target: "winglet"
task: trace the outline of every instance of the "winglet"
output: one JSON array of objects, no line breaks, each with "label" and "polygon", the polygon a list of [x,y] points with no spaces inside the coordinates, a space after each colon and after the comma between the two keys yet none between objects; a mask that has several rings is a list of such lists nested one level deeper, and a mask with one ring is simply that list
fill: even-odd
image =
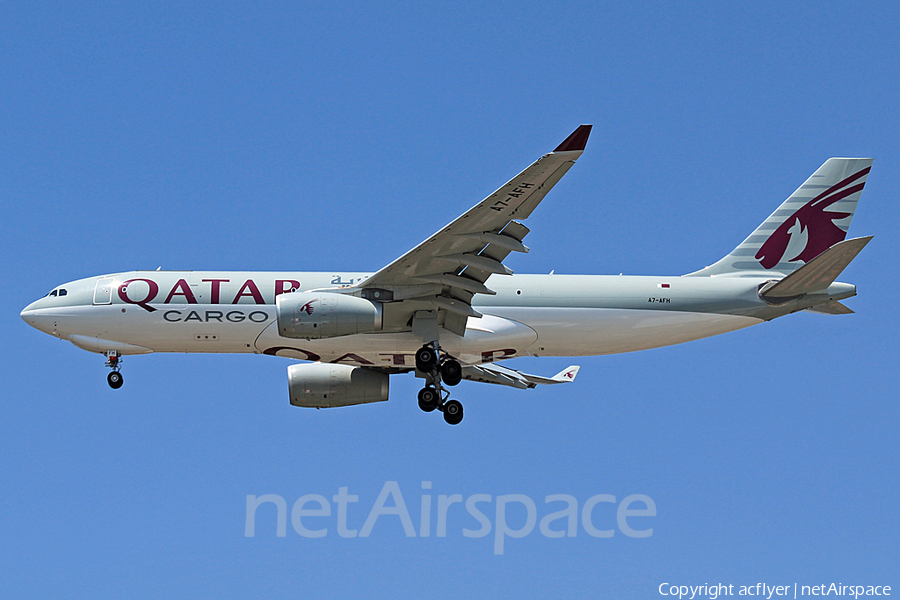
[{"label": "winglet", "polygon": [[562,382],[573,382],[581,366],[573,365],[568,367],[550,379],[555,381]]},{"label": "winglet", "polygon": [[585,147],[593,125],[581,125],[556,148],[553,152],[583,151]]}]

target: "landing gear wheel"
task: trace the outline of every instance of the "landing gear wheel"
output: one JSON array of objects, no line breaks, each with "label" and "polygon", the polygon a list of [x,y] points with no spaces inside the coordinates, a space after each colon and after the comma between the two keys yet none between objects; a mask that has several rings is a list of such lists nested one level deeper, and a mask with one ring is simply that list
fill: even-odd
[{"label": "landing gear wheel", "polygon": [[437,353],[431,348],[427,346],[424,346],[418,350],[415,355],[416,366],[418,370],[424,373],[428,373],[432,371],[437,364]]},{"label": "landing gear wheel", "polygon": [[441,375],[443,383],[449,386],[454,386],[460,383],[462,376],[462,368],[459,362],[453,359],[449,359],[444,361],[441,367]]},{"label": "landing gear wheel", "polygon": [[123,384],[123,378],[121,374],[117,371],[113,371],[109,373],[107,378],[109,386],[114,389],[119,389]]},{"label": "landing gear wheel", "polygon": [[439,395],[435,387],[427,386],[418,392],[418,404],[421,410],[428,412],[434,411],[439,406]]},{"label": "landing gear wheel", "polygon": [[456,400],[449,400],[444,404],[443,409],[444,420],[451,425],[457,425],[463,420],[463,407],[461,403]]}]

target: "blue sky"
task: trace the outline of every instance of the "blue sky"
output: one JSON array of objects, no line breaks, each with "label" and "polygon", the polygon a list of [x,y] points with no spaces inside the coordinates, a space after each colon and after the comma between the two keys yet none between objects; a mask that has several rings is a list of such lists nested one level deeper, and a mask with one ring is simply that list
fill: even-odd
[{"label": "blue sky", "polygon": [[[0,463],[0,595],[7,597],[344,597],[449,598],[468,596],[652,598],[662,583],[899,585],[897,322],[893,274],[897,271],[898,91],[898,11],[895,3],[525,3],[130,3],[91,3],[7,3],[0,7],[0,187],[5,398]],[[125,359],[123,389],[108,389],[102,359],[31,329],[17,315],[25,305],[66,280],[129,269],[376,270],[427,237],[558,143],[580,123],[595,124],[586,153],[528,221],[530,254],[508,260],[518,273],[683,274],[726,255],[829,156],[876,157],[851,233],[876,237],[841,277],[859,288],[851,317],[800,314],[716,338],[641,353],[582,359],[577,383],[523,392],[463,382],[454,394],[466,403],[466,421],[455,429],[417,410],[412,376],[393,377],[390,403],[315,412],[288,405],[284,359],[258,356],[154,355]],[[334,517],[308,521],[329,528],[322,539],[275,535],[275,509],[260,508],[255,537],[245,537],[246,496],[279,495],[290,505],[307,493],[332,498],[342,486],[360,498],[347,520],[359,530],[386,482],[397,481],[417,530],[422,495],[523,495],[535,501],[539,518],[562,507],[544,503],[546,495],[569,494],[581,505],[597,494],[650,496],[658,513],[632,522],[654,528],[649,538],[593,538],[579,524],[575,538],[549,539],[536,530],[494,554],[494,537],[464,537],[478,523],[456,505],[444,538],[406,537],[398,516],[383,515],[367,538],[341,538]],[[521,359],[509,365],[549,376],[573,361]],[[600,529],[616,524],[615,506],[601,503],[593,514]],[[525,523],[521,504],[507,511],[511,528]]]}]

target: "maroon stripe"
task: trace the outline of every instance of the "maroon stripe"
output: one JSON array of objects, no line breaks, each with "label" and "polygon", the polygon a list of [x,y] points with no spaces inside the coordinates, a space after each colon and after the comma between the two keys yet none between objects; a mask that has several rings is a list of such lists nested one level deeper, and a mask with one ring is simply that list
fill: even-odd
[{"label": "maroon stripe", "polygon": [[815,203],[819,200],[838,190],[869,173],[871,167],[868,167],[846,178],[833,186],[806,204],[811,205]]},{"label": "maroon stripe", "polygon": [[807,206],[814,206],[823,209],[835,203],[848,196],[860,191],[864,188],[865,182],[852,186],[824,199],[817,203],[815,201],[811,201]]}]

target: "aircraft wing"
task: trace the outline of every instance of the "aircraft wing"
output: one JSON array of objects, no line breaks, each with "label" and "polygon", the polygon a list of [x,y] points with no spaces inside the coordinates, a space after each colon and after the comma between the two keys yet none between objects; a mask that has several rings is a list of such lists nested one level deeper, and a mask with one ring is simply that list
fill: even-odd
[{"label": "aircraft wing", "polygon": [[459,335],[464,335],[467,317],[481,315],[470,306],[475,294],[495,294],[485,283],[493,274],[508,275],[513,272],[502,263],[511,251],[528,252],[522,241],[529,229],[518,221],[528,217],[548,192],[563,176],[583,152],[591,129],[591,125],[581,125],[552,152],[543,156],[495,192],[417,246],[358,285],[362,296],[384,302],[384,329],[402,330],[408,327],[415,311],[433,311],[437,316],[438,324]]},{"label": "aircraft wing", "polygon": [[551,378],[523,373],[497,364],[486,363],[479,365],[472,365],[463,367],[463,379],[485,383],[491,383],[510,386],[522,389],[533,388],[540,384],[552,384],[573,382],[581,366],[574,365],[570,366]]}]

